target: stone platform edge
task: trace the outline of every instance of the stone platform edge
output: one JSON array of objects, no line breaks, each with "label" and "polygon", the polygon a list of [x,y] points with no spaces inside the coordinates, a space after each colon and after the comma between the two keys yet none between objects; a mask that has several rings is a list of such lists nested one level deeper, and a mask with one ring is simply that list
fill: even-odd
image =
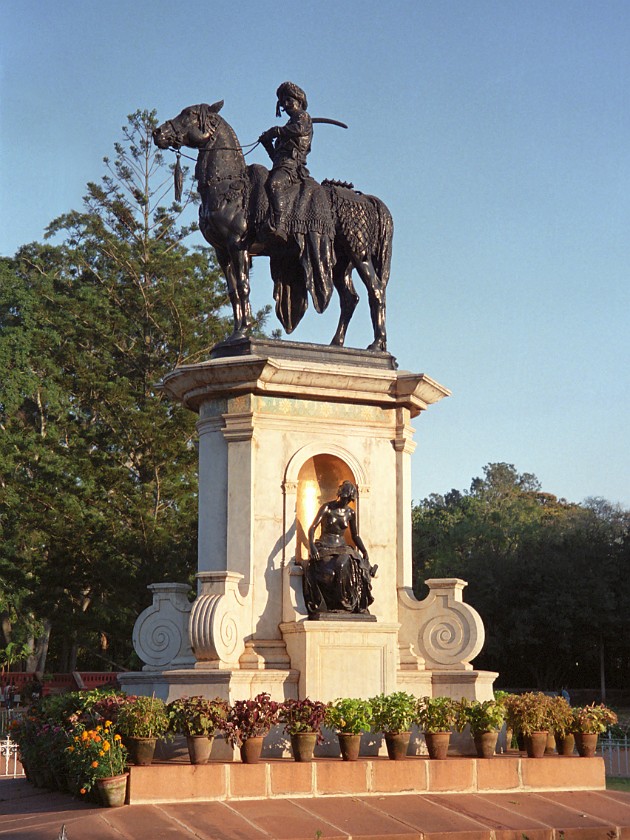
[{"label": "stone platform edge", "polygon": [[492,759],[460,758],[433,761],[423,757],[409,757],[403,761],[391,761],[385,758],[360,759],[356,762],[316,759],[309,764],[283,759],[265,761],[252,766],[237,762],[211,762],[205,765],[163,762],[144,767],[130,767],[128,804],[145,804],[301,797],[392,795],[401,794],[540,792],[585,790],[598,791],[605,789],[605,769],[602,757],[589,758],[552,756],[540,759],[532,759],[519,756],[497,756]]}]

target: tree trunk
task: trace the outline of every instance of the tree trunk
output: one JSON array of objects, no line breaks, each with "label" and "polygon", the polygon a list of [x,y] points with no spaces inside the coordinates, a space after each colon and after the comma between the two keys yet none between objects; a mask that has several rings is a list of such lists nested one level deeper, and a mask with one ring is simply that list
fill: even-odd
[{"label": "tree trunk", "polygon": [[52,626],[50,620],[45,619],[42,633],[35,641],[33,647],[33,653],[28,657],[26,666],[28,671],[37,673],[41,679],[45,671],[50,635]]},{"label": "tree trunk", "polygon": [[606,702],[606,692],[605,669],[605,648],[603,638],[600,637],[600,646],[599,650],[600,656],[600,690],[602,704]]},{"label": "tree trunk", "polygon": [[68,670],[70,672],[76,671],[76,663],[78,651],[78,645],[75,639],[72,644],[70,651],[70,658]]},{"label": "tree trunk", "polygon": [[[10,618],[8,613],[5,612],[0,615],[0,629],[4,638],[4,643],[0,646],[4,647],[11,642],[12,628]],[[0,643],[3,641],[0,637]]]}]

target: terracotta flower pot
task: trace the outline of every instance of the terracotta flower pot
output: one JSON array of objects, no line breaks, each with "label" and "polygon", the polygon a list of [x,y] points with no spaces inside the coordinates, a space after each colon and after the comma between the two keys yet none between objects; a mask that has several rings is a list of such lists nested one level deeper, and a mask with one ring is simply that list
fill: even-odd
[{"label": "terracotta flower pot", "polygon": [[525,747],[528,757],[533,758],[541,758],[544,756],[547,743],[548,732],[535,732],[525,737]]},{"label": "terracotta flower pot", "polygon": [[443,760],[447,758],[449,744],[451,734],[449,730],[448,732],[425,733],[425,740],[430,758],[436,760]]},{"label": "terracotta flower pot", "polygon": [[564,737],[556,736],[556,743],[558,754],[564,756],[571,756],[574,754],[575,744],[575,736],[571,733],[567,733]]},{"label": "terracotta flower pot", "polygon": [[311,762],[313,759],[314,750],[317,740],[317,732],[301,732],[292,734],[291,733],[290,738],[293,755],[296,762]]},{"label": "terracotta flower pot", "polygon": [[411,732],[393,733],[386,733],[384,735],[388,756],[390,760],[401,760],[406,758],[408,750]]},{"label": "terracotta flower pot", "polygon": [[208,762],[213,744],[214,736],[199,735],[193,736],[186,736],[188,751],[191,764],[195,765],[204,764]]},{"label": "terracotta flower pot", "polygon": [[264,739],[264,736],[255,736],[243,740],[240,749],[241,759],[244,764],[255,764],[259,762],[261,757]]},{"label": "terracotta flower pot", "polygon": [[494,757],[499,733],[496,731],[486,731],[474,735],[474,742],[478,758],[490,758]]},{"label": "terracotta flower pot", "polygon": [[360,750],[361,734],[342,733],[337,733],[341,752],[341,756],[344,761],[355,761],[358,759]]},{"label": "terracotta flower pot", "polygon": [[547,736],[547,741],[545,750],[545,754],[548,755],[553,754],[556,750],[556,744],[555,735],[550,731]]},{"label": "terracotta flower pot", "polygon": [[575,742],[578,752],[581,757],[593,757],[596,751],[598,738],[598,733],[575,733]]},{"label": "terracotta flower pot", "polygon": [[149,738],[129,737],[125,739],[125,743],[129,752],[129,759],[134,765],[145,766],[152,764],[158,738]]},{"label": "terracotta flower pot", "polygon": [[100,797],[102,805],[106,807],[119,807],[125,804],[126,797],[128,772],[117,776],[101,778],[96,780],[97,787]]}]

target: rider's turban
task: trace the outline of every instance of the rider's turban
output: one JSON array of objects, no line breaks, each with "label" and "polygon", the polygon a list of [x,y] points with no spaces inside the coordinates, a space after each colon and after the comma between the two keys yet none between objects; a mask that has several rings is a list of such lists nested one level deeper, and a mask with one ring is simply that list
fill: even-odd
[{"label": "rider's turban", "polygon": [[290,96],[300,101],[304,111],[308,108],[307,98],[305,92],[297,85],[289,81],[285,81],[279,86],[276,93],[278,101],[276,108],[276,115],[278,118],[281,114],[280,108],[282,100],[287,96]]}]

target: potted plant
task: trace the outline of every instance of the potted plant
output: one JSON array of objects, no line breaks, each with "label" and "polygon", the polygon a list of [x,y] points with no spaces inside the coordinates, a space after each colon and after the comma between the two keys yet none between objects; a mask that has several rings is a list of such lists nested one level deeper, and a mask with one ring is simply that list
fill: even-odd
[{"label": "potted plant", "polygon": [[521,733],[525,739],[525,746],[529,757],[538,758],[544,756],[550,725],[550,698],[541,692],[529,692],[518,695],[510,695],[506,700],[507,720],[516,733]]},{"label": "potted plant", "polygon": [[573,711],[568,701],[560,695],[549,698],[549,717],[548,717],[550,729],[554,734],[555,741],[558,754],[565,756],[573,755],[575,743],[574,735],[571,730],[573,722]]},{"label": "potted plant", "polygon": [[228,740],[233,746],[239,746],[242,761],[249,764],[256,763],[260,760],[264,738],[274,724],[278,723],[278,712],[279,704],[271,699],[269,693],[263,692],[252,699],[236,701],[229,709],[225,729]]},{"label": "potted plant", "polygon": [[191,764],[205,764],[209,759],[215,732],[223,730],[227,719],[228,711],[228,704],[219,698],[209,699],[202,696],[194,696],[189,698],[183,697],[170,702],[166,707],[170,729],[174,732],[186,736],[188,750]]},{"label": "potted plant", "polygon": [[165,735],[169,728],[169,719],[164,701],[153,696],[128,696],[123,704],[119,707],[117,721],[118,730],[125,740],[130,756],[134,764],[141,765],[147,765],[152,763],[157,740]]},{"label": "potted plant", "polygon": [[98,790],[102,804],[108,807],[122,806],[125,802],[128,772],[126,767],[127,761],[127,753],[120,734],[116,732],[111,721],[105,721],[103,725],[99,725],[91,729],[85,728],[83,724],[77,724],[74,729],[70,744],[66,749],[69,769],[81,795],[87,795],[95,785]]},{"label": "potted plant", "polygon": [[603,704],[591,704],[583,707],[577,707],[573,709],[573,720],[571,728],[575,736],[575,741],[580,757],[594,757],[599,734],[605,732],[607,728],[618,721],[617,714]]},{"label": "potted plant", "polygon": [[321,728],[326,718],[327,704],[306,698],[302,700],[288,699],[279,706],[279,722],[283,724],[286,731],[290,738],[294,759],[299,762],[312,762],[315,744],[322,741]]},{"label": "potted plant", "polygon": [[460,732],[468,724],[475,744],[477,756],[481,758],[490,758],[494,756],[499,733],[505,719],[505,709],[501,702],[495,700],[479,701],[475,700],[469,701],[463,698],[458,705],[457,714],[458,718],[456,726]]},{"label": "potted plant", "polygon": [[410,730],[416,715],[417,699],[407,692],[399,691],[387,695],[381,694],[374,697],[369,700],[372,716],[372,727],[374,731],[383,733],[389,758],[393,760],[404,759],[407,754],[410,736]]},{"label": "potted plant", "polygon": [[41,737],[41,733],[44,722],[38,712],[40,710],[34,708],[27,714],[13,720],[10,724],[10,737],[19,745],[19,756],[28,780],[36,787],[44,787],[44,776],[42,770],[48,759],[45,749],[45,742]]},{"label": "potted plant", "polygon": [[451,733],[451,728],[457,724],[457,703],[451,697],[437,697],[433,698],[422,697],[417,702],[415,721],[424,733],[430,759],[444,760],[447,756]]},{"label": "potted plant", "polygon": [[370,701],[358,698],[340,698],[328,706],[325,724],[336,731],[339,742],[342,759],[346,761],[353,761],[358,759],[360,749],[361,733],[371,730],[372,722],[372,715]]}]

